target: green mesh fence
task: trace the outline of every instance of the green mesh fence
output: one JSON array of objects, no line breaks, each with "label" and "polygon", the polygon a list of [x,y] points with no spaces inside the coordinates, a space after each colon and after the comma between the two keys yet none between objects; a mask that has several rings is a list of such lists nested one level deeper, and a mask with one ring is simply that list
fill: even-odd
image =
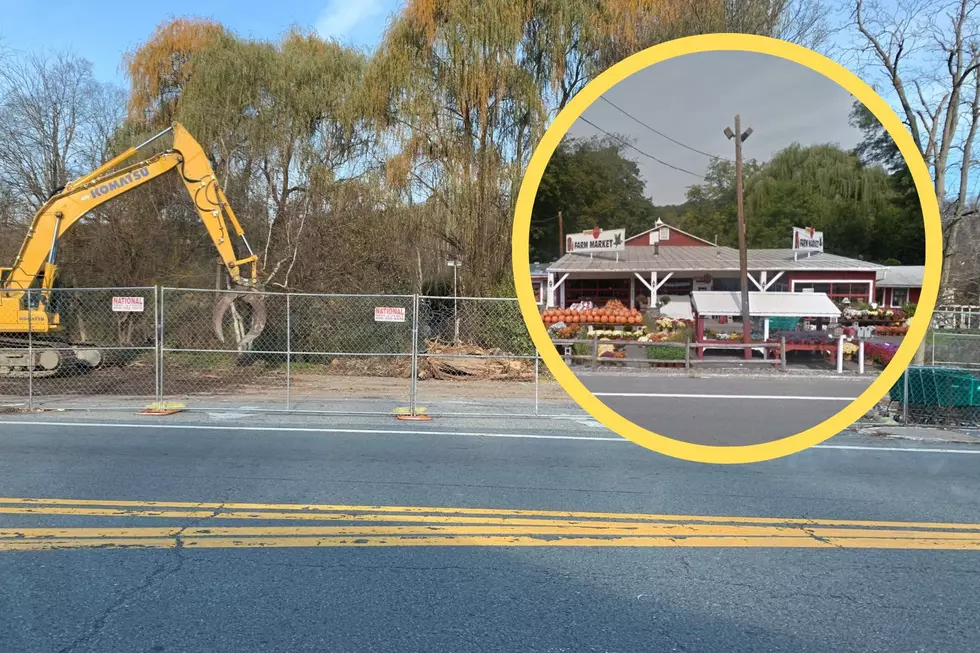
[{"label": "green mesh fence", "polygon": [[897,403],[899,416],[908,424],[980,427],[980,371],[959,367],[929,366],[910,366],[900,377],[888,393],[890,401]]}]

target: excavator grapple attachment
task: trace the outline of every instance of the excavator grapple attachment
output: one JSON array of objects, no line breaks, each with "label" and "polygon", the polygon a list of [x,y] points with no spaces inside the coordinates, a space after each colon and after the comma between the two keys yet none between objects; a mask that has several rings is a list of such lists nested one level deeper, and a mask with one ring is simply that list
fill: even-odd
[{"label": "excavator grapple attachment", "polygon": [[224,328],[224,318],[231,309],[235,301],[241,300],[251,306],[251,324],[249,330],[236,345],[239,350],[245,350],[263,332],[266,322],[266,311],[264,295],[251,290],[243,290],[241,291],[230,291],[222,295],[216,304],[214,311],[214,327],[216,336],[220,342],[225,343]]}]

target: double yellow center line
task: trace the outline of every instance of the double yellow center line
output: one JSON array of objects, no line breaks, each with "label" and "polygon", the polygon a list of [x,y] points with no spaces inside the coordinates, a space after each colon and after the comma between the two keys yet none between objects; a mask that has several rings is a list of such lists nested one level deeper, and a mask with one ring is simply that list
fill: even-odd
[{"label": "double yellow center line", "polygon": [[[349,505],[128,501],[27,498],[0,498],[0,551],[37,550],[71,548],[179,548],[425,546],[678,547],[871,548],[980,550],[980,524],[652,514],[479,508]],[[90,518],[94,525],[35,528],[3,527],[4,517],[44,516],[56,521],[59,516]],[[163,526],[119,526],[117,522],[150,519],[165,522]]]}]

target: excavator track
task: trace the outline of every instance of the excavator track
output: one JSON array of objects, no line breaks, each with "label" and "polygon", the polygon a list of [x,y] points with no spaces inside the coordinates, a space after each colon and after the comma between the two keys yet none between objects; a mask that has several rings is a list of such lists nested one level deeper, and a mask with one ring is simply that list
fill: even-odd
[{"label": "excavator track", "polygon": [[[102,354],[98,349],[57,340],[35,337],[29,341],[26,336],[22,338],[0,337],[0,378],[43,378],[52,377],[67,373],[85,373],[99,366],[102,361]],[[31,353],[34,359],[31,363]]]}]

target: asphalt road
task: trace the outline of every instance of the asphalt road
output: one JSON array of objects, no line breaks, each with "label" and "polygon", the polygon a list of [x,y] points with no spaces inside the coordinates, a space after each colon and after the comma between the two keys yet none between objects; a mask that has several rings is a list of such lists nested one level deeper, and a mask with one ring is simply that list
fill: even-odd
[{"label": "asphalt road", "polygon": [[829,376],[812,377],[739,375],[694,378],[677,376],[580,374],[578,379],[610,408],[639,426],[670,438],[700,444],[737,446],[774,441],[806,430],[834,415],[859,396],[874,381],[872,377],[843,376],[837,378]]},{"label": "asphalt road", "polygon": [[[0,419],[0,649],[6,652],[225,651],[427,651],[606,651],[840,651],[974,651],[980,628],[974,608],[980,598],[980,532],[922,551],[933,535],[886,536],[888,524],[853,526],[839,520],[929,521],[928,533],[949,528],[937,522],[979,522],[980,451],[949,445],[944,453],[841,436],[822,447],[769,463],[718,467],[671,460],[577,421],[518,425],[498,421],[496,430],[413,423],[332,420],[306,431],[276,430],[275,420],[247,418],[237,424],[193,425],[190,416],[140,427],[43,425],[44,415],[28,425]],[[650,545],[612,539],[593,545],[560,546],[561,537],[529,546],[488,543],[489,536],[460,536],[457,545],[374,546],[376,535],[295,545],[282,533],[350,517],[357,508],[371,512],[426,507],[427,516],[380,517],[422,523],[422,531],[473,528],[446,524],[445,510],[525,510],[525,516],[496,518],[518,533],[561,522],[541,511],[601,511],[605,521],[630,518],[709,521],[719,544],[700,545],[697,538],[653,538]],[[165,526],[174,531],[143,548],[104,548],[137,531]],[[734,526],[751,518],[805,519],[807,526],[789,524],[790,539],[769,526]],[[66,544],[57,549],[33,530],[55,528]],[[232,541],[210,548],[216,534],[236,528]],[[78,528],[108,539],[87,545]],[[370,530],[393,528],[362,514]],[[311,502],[333,507],[296,509]],[[40,506],[23,499],[54,499]]]}]

